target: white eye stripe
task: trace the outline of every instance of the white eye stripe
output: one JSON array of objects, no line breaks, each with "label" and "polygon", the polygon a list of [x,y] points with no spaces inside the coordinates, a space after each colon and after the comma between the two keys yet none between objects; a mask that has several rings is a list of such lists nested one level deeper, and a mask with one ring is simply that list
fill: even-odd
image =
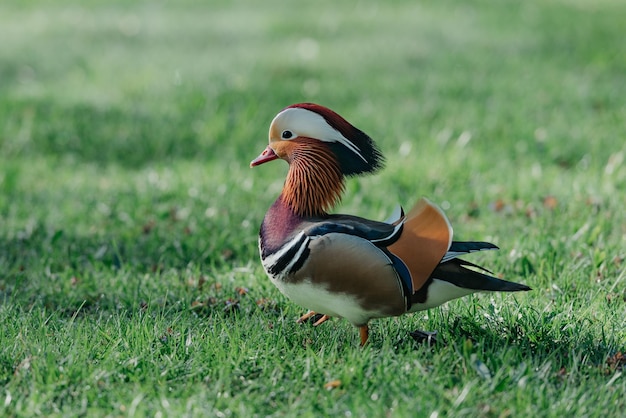
[{"label": "white eye stripe", "polygon": [[[337,130],[330,125],[322,116],[315,112],[301,108],[288,108],[279,113],[272,122],[270,126],[276,126],[281,128],[281,139],[288,140],[298,137],[305,137],[314,138],[324,142],[339,142],[345,146],[357,155],[365,162],[367,163],[360,150],[356,145],[346,138]],[[292,133],[291,137],[285,138],[283,135],[287,132]]]}]

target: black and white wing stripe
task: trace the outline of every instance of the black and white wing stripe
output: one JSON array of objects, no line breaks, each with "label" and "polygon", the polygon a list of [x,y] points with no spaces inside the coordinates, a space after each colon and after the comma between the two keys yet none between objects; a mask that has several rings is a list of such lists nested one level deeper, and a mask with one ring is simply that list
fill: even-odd
[{"label": "black and white wing stripe", "polygon": [[304,232],[300,232],[296,236],[289,240],[281,247],[276,251],[262,258],[262,263],[267,273],[273,276],[279,276],[292,271],[298,271],[294,267],[301,265],[308,256],[308,246],[310,239]]}]

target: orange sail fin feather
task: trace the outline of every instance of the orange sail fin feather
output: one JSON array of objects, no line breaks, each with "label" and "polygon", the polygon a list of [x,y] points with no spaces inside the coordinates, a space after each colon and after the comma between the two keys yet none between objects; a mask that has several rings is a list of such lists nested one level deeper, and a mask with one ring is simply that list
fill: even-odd
[{"label": "orange sail fin feather", "polygon": [[422,198],[417,202],[413,208],[406,216],[401,236],[396,242],[387,248],[404,262],[410,272],[414,291],[420,289],[428,279],[450,247],[452,236],[452,228],[444,214],[435,206],[426,199]]}]

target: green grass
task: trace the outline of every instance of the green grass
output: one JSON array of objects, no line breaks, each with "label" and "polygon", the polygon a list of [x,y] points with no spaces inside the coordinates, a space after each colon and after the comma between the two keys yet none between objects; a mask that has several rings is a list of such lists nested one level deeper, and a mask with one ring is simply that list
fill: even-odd
[{"label": "green grass", "polygon": [[[12,1],[0,4],[0,386],[0,416],[485,416],[621,416],[626,408],[626,361],[618,355],[626,351],[626,123],[626,44],[623,39],[626,5],[620,0],[320,2],[240,2]],[[377,176],[351,180],[340,210],[382,220],[398,202],[408,207],[423,194],[444,207],[459,239],[494,240],[503,250],[471,258],[507,278],[533,286],[533,292],[516,295],[475,295],[423,314],[373,321],[371,345],[361,350],[354,327],[337,318],[318,328],[293,323],[302,310],[285,299],[267,280],[258,261],[256,238],[261,218],[281,189],[287,165],[276,163],[250,170],[247,165],[266,145],[269,121],[284,105],[311,100],[333,108],[376,139],[387,156],[387,168]],[[431,348],[415,343],[407,333],[415,329],[439,330],[439,343]],[[327,390],[325,384],[338,380],[338,386]]]}]

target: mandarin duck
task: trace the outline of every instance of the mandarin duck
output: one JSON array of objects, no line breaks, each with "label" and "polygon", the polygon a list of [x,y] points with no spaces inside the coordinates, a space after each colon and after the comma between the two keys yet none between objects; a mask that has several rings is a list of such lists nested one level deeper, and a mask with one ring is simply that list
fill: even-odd
[{"label": "mandarin duck", "polygon": [[423,197],[406,215],[400,208],[395,216],[384,222],[375,221],[351,215],[329,214],[329,210],[340,200],[347,177],[376,172],[383,166],[383,155],[370,137],[330,109],[311,103],[289,105],[274,117],[269,128],[269,145],[249,166],[254,167],[279,158],[288,162],[289,168],[282,192],[267,212],[260,228],[259,246],[262,265],[273,284],[292,301],[310,310],[297,321],[301,322],[317,313],[323,316],[313,325],[319,325],[331,316],[344,318],[360,329],[360,345],[366,344],[369,336],[368,323],[371,319],[399,315],[433,308],[453,299],[481,291],[501,291],[510,292],[531,290],[528,286],[491,277],[486,269],[457,257],[476,251],[498,249],[495,245],[485,242],[461,242],[452,240],[452,228],[443,211]]}]

